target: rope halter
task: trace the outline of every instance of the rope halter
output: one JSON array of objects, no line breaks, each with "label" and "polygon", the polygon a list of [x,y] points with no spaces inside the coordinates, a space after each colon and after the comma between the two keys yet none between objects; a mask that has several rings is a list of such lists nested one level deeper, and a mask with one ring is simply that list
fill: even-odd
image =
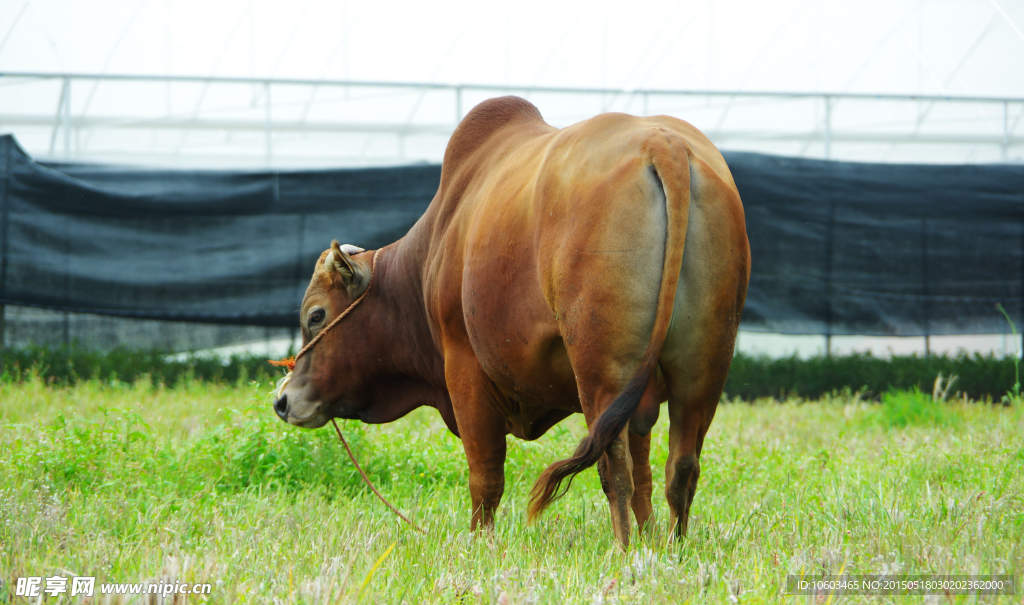
[{"label": "rope halter", "polygon": [[376,273],[375,269],[378,258],[383,248],[379,248],[375,252],[372,260],[370,281],[365,291],[329,324],[314,337],[294,356],[290,358],[268,362],[274,365],[287,368],[288,372],[285,376],[278,380],[274,393],[275,400],[280,399],[283,390],[291,379],[297,361],[317,343],[323,338],[325,334],[335,326],[361,303],[371,291]]}]

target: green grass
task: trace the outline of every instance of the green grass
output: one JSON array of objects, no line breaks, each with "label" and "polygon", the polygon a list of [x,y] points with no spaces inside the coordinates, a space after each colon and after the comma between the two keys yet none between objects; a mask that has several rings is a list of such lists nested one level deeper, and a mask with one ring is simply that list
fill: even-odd
[{"label": "green grass", "polygon": [[[340,425],[380,491],[431,533],[423,537],[402,524],[364,487],[329,426],[312,432],[288,426],[273,417],[265,383],[232,384],[182,380],[173,388],[145,379],[130,383],[81,380],[71,387],[48,384],[37,376],[0,386],[0,602],[12,601],[12,583],[20,576],[93,575],[100,582],[135,582],[162,578],[214,583],[210,603],[672,603],[791,602],[783,593],[786,573],[899,571],[908,574],[1020,573],[1024,549],[1024,407],[936,401],[915,391],[886,393],[878,404],[847,394],[821,399],[722,403],[705,443],[690,535],[678,543],[667,542],[667,506],[661,493],[666,444],[665,415],[654,436],[656,527],[622,554],[613,541],[606,502],[593,469],[586,471],[536,525],[525,525],[528,487],[547,463],[570,454],[586,427],[572,418],[532,444],[509,437],[506,491],[493,534],[471,535],[466,465],[459,440],[448,433],[436,413],[424,409],[388,426]],[[985,602],[1019,602],[1019,595]]]}]

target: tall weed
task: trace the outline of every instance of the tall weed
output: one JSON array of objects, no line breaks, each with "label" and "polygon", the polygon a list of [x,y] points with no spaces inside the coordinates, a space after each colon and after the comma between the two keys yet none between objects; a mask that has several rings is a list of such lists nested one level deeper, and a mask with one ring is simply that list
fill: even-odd
[{"label": "tall weed", "polygon": [[882,426],[889,428],[904,428],[912,426],[924,426],[931,427],[951,425],[954,414],[951,410],[951,404],[933,398],[928,394],[922,393],[919,389],[915,388],[910,390],[902,390],[890,391],[883,394],[878,417]]}]

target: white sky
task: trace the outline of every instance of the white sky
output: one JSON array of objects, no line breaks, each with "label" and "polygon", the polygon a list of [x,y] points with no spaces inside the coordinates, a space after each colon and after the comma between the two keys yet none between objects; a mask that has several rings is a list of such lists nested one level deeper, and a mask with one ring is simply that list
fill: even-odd
[{"label": "white sky", "polygon": [[806,91],[1024,96],[1024,0],[865,0],[857,2],[829,2],[812,0],[645,2],[526,1],[498,3],[437,1],[388,3],[359,0],[297,0],[287,3],[264,0],[0,0],[0,71],[259,76],[394,81],[643,88]]},{"label": "white sky", "polygon": [[[725,97],[653,97],[650,106],[631,95],[593,97],[528,94],[551,124],[563,126],[603,111],[666,113],[691,121],[724,149],[866,161],[907,162],[987,162],[1024,160],[1024,0],[862,0],[858,1],[760,0],[639,1],[379,2],[361,0],[0,0],[0,72],[256,77],[260,78],[634,89],[916,94],[1015,98],[1009,105],[841,100],[826,108],[823,98],[803,100]],[[269,97],[260,85],[73,81],[68,122],[60,118],[61,81],[0,77],[0,132],[12,132],[31,155],[101,162],[234,167],[301,167],[439,161],[456,113],[453,91],[277,86]],[[500,91],[467,93],[462,113],[479,101]],[[368,134],[348,129],[350,124],[386,125]],[[397,129],[412,125],[433,130],[400,135]],[[265,130],[269,105],[274,127]]]}]

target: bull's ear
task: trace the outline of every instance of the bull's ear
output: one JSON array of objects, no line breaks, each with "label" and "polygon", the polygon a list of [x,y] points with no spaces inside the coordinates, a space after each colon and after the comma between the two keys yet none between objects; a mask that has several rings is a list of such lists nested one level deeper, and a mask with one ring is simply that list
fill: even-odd
[{"label": "bull's ear", "polygon": [[364,249],[349,244],[339,245],[338,240],[333,240],[330,253],[324,261],[329,271],[337,272],[344,286],[352,298],[357,297],[363,293],[369,285],[372,268],[366,263],[350,255],[357,254]]}]

